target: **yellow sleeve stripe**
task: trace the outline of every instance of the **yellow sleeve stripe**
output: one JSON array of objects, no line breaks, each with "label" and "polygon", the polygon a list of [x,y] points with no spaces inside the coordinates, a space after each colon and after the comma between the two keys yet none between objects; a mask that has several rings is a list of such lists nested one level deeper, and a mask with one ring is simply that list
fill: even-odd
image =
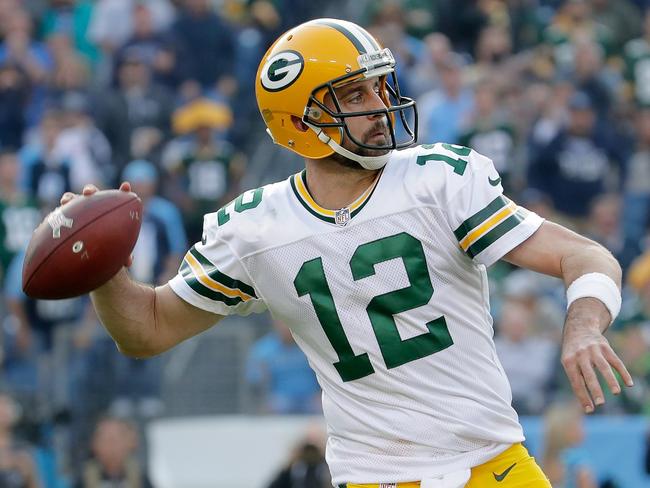
[{"label": "yellow sleeve stripe", "polygon": [[503,208],[485,221],[469,233],[460,241],[460,245],[463,251],[467,251],[470,246],[488,232],[503,221],[512,215],[517,211],[517,206],[514,202],[510,201],[507,206]]},{"label": "yellow sleeve stripe", "polygon": [[188,251],[184,259],[190,267],[195,277],[201,284],[210,289],[231,298],[239,298],[244,301],[251,300],[252,296],[238,289],[234,289],[227,287],[211,278],[203,268],[196,258]]}]

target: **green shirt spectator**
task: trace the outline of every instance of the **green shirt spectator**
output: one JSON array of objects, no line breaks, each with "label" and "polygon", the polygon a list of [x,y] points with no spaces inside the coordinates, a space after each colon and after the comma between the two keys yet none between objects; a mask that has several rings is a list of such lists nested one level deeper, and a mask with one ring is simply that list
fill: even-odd
[{"label": "green shirt spectator", "polygon": [[0,276],[5,274],[10,262],[16,253],[22,250],[27,244],[33,231],[41,220],[41,214],[35,201],[24,194],[19,190],[18,180],[19,164],[15,153],[8,151],[0,154]]}]

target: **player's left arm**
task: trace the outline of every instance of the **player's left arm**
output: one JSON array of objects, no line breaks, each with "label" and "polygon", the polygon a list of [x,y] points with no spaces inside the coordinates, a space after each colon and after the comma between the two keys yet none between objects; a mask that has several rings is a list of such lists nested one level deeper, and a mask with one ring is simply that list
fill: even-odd
[{"label": "player's left arm", "polygon": [[[562,362],[574,391],[587,413],[593,412],[595,406],[604,404],[604,396],[595,371],[600,372],[613,394],[620,394],[620,387],[613,370],[618,372],[627,386],[633,385],[631,376],[603,334],[613,319],[609,309],[598,298],[586,297],[576,299],[568,309],[563,333]],[[620,290],[622,272],[617,260],[601,245],[557,224],[546,221],[531,236],[505,255],[503,259],[515,265],[560,278],[568,288],[576,279],[589,273],[600,273],[609,276]]]}]

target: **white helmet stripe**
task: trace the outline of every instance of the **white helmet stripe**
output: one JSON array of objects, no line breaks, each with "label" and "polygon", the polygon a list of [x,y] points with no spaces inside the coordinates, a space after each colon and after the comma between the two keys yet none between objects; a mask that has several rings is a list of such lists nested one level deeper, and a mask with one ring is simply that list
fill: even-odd
[{"label": "white helmet stripe", "polygon": [[333,28],[342,33],[353,44],[360,54],[363,54],[379,50],[378,45],[370,40],[370,35],[366,33],[360,28],[353,23],[336,19],[324,18],[326,19],[318,19],[308,22],[308,24],[325,25]]},{"label": "white helmet stripe", "polygon": [[337,20],[336,22],[346,29],[363,45],[366,52],[369,53],[379,50],[371,42],[368,35],[364,34],[363,30],[353,23],[347,21]]},{"label": "white helmet stripe", "polygon": [[344,23],[347,29],[351,31],[354,35],[360,39],[364,39],[365,42],[362,41],[367,52],[372,52],[379,51],[381,48],[374,38],[364,29],[356,24],[346,21],[339,21]]}]

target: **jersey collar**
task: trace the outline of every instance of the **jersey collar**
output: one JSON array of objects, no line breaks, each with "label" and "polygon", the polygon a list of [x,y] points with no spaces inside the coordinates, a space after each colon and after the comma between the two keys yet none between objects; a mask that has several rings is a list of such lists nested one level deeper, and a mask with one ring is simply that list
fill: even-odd
[{"label": "jersey collar", "polygon": [[306,169],[290,177],[290,181],[291,187],[298,200],[307,211],[319,219],[329,223],[341,226],[345,226],[351,218],[357,215],[368,202],[373,193],[376,188],[383,170],[379,171],[373,183],[353,202],[347,207],[337,210],[332,210],[324,208],[317,204],[310,194],[306,182]]}]

